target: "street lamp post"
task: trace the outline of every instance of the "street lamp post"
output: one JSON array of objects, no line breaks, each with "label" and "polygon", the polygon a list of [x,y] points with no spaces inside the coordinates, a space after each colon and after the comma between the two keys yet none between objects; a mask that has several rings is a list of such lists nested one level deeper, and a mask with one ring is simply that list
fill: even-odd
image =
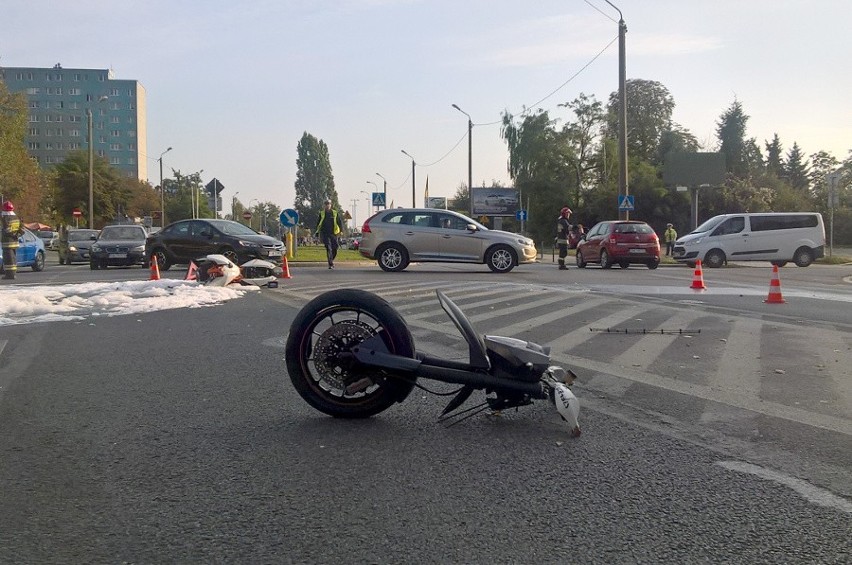
[{"label": "street lamp post", "polygon": [[384,204],[385,208],[389,207],[388,206],[387,197],[387,180],[379,173],[375,173],[378,177],[382,178],[383,182]]},{"label": "street lamp post", "polygon": [[[371,193],[362,190],[361,193],[365,195],[366,199],[366,206],[365,215],[369,216],[371,210],[372,202]],[[378,191],[378,187],[370,181],[366,181],[374,185]]]},{"label": "street lamp post", "polygon": [[416,207],[416,194],[415,185],[416,187],[415,178],[415,167],[416,163],[414,158],[408,153],[404,150],[400,151],[411,159],[412,163],[412,208]]},{"label": "street lamp post", "polygon": [[[368,211],[371,210],[372,204],[372,195],[367,195],[369,196],[368,201]],[[378,185],[375,182],[367,180],[369,181],[365,181],[369,184],[372,184],[377,192],[379,189]]]},{"label": "street lamp post", "polygon": [[452,104],[451,106],[468,117],[468,150],[468,176],[469,204],[470,214],[473,218],[473,206],[472,183],[472,129],[473,125],[471,117],[456,104]]},{"label": "street lamp post", "polygon": [[[627,164],[627,129],[626,125],[627,115],[626,74],[626,52],[625,37],[627,29],[621,11],[608,0],[604,0],[619,13],[619,91],[620,104],[619,113],[619,203],[621,198],[629,195]],[[629,211],[625,211],[623,219],[629,220]]]},{"label": "street lamp post", "polygon": [[231,211],[232,221],[237,221],[236,219],[235,212],[236,198],[240,191],[236,191],[232,197],[232,209]]},{"label": "street lamp post", "polygon": [[159,167],[160,184],[161,196],[161,228],[165,226],[165,220],[164,195],[165,189],[163,183],[163,156],[167,153],[172,150],[172,147],[168,147],[160,156],[158,159]]}]

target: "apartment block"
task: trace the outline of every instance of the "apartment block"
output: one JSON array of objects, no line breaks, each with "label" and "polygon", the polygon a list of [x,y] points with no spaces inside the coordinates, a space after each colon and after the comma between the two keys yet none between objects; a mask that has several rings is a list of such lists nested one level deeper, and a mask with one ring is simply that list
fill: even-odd
[{"label": "apartment block", "polygon": [[91,118],[93,152],[129,177],[147,181],[146,91],[142,84],[135,80],[117,80],[112,69],[67,69],[58,64],[51,68],[0,67],[0,76],[10,92],[26,94],[29,108],[29,123],[25,141],[29,155],[43,168],[48,169],[63,161],[69,152],[76,150],[88,150],[88,129]]}]

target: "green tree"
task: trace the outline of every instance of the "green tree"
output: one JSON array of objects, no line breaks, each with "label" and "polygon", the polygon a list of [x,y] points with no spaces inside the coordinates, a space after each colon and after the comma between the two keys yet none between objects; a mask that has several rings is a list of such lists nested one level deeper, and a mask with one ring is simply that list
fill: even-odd
[{"label": "green tree", "polygon": [[12,94],[8,90],[4,81],[0,80],[0,193],[4,198],[13,201],[17,214],[26,222],[50,220],[49,202],[46,178],[39,170],[37,164],[27,155],[25,141],[28,115],[26,95],[19,93]]},{"label": "green tree", "polygon": [[[55,189],[54,201],[57,218],[66,223],[71,221],[73,208],[79,208],[83,213],[83,217],[88,221],[89,195],[89,168],[88,153],[84,151],[73,151],[54,169]],[[99,229],[114,220],[120,209],[123,211],[129,201],[129,192],[125,179],[118,170],[110,166],[105,159],[96,155],[93,160],[93,196],[94,228]]]},{"label": "green tree", "polygon": [[767,150],[766,163],[766,167],[768,172],[780,177],[783,173],[783,165],[782,158],[783,148],[778,134],[775,133],[771,142],[765,142],[766,152]]},{"label": "green tree", "polygon": [[[627,104],[628,155],[647,161],[652,161],[659,153],[658,149],[664,132],[672,130],[672,114],[675,104],[669,90],[657,81],[638,79],[628,79],[625,85]],[[608,135],[617,139],[618,112],[621,104],[619,91],[610,94],[608,106]]]},{"label": "green tree", "polygon": [[296,194],[294,206],[305,226],[312,227],[316,226],[319,213],[326,198],[331,199],[334,208],[339,210],[340,206],[331,166],[328,148],[324,141],[318,139],[305,131],[297,146],[297,175],[295,183],[295,190]]},{"label": "green tree", "polygon": [[205,218],[211,218],[215,215],[208,205],[204,193],[201,177],[201,171],[185,175],[178,170],[172,169],[173,179],[164,179],[165,191],[166,220],[170,223],[176,221],[195,217],[193,206],[197,195],[202,195],[198,204],[198,217]]},{"label": "green tree", "polygon": [[601,132],[605,124],[605,117],[602,104],[593,97],[581,93],[578,98],[568,103],[560,105],[571,108],[575,115],[575,120],[567,124],[563,131],[565,138],[572,150],[564,152],[574,176],[573,186],[574,192],[571,199],[575,206],[579,207],[583,200],[584,193],[589,191],[595,186],[596,172],[600,164],[597,158],[598,147],[601,139]]},{"label": "green tree", "polygon": [[737,99],[723,113],[717,123],[717,137],[720,142],[720,151],[725,155],[726,167],[728,172],[739,178],[746,178],[749,172],[747,160],[747,153],[745,136],[747,122],[749,118],[744,112],[742,105]]},{"label": "green tree", "polygon": [[808,191],[809,187],[809,167],[801,149],[795,141],[788,154],[783,166],[784,174],[785,178],[792,188],[801,191]]}]

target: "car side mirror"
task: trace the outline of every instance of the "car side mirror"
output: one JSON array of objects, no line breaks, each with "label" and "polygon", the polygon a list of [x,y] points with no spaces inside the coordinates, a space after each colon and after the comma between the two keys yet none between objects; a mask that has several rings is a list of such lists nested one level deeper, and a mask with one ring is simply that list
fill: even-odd
[{"label": "car side mirror", "polygon": [[478,231],[478,227],[474,224],[469,224],[471,223],[467,224],[467,230],[471,232],[473,232]]}]

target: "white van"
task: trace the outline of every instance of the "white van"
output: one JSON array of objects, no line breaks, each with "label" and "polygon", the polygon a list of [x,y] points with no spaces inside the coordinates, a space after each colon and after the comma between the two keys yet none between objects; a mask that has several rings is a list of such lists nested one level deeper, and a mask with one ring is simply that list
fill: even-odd
[{"label": "white van", "polygon": [[801,267],[809,266],[816,258],[824,257],[825,229],[821,213],[758,213],[726,214],[713,217],[688,234],[677,239],[674,246],[673,259],[694,267],[696,260],[701,260],[702,265],[713,268],[722,266],[729,261],[768,261],[780,267],[791,261]]}]

